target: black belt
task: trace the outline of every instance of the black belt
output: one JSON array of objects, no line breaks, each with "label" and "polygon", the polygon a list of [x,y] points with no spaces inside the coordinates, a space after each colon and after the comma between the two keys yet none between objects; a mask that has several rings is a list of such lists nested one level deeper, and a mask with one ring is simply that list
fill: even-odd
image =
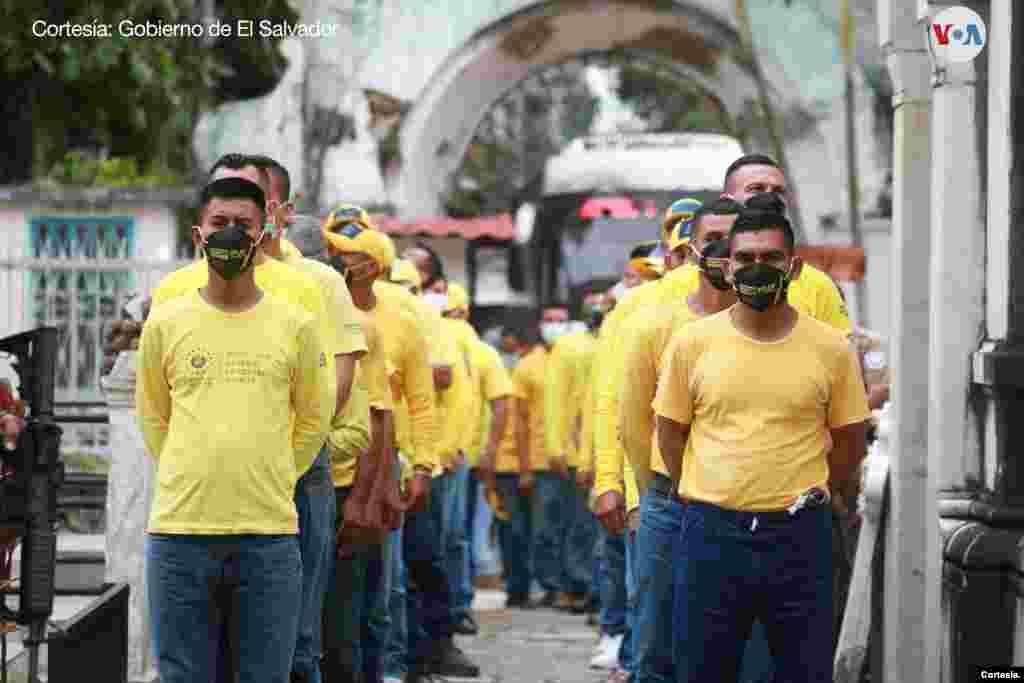
[{"label": "black belt", "polygon": [[652,478],[649,487],[649,492],[657,494],[665,498],[681,503],[685,502],[683,498],[679,496],[677,488],[673,486],[669,477],[659,473],[652,473]]}]

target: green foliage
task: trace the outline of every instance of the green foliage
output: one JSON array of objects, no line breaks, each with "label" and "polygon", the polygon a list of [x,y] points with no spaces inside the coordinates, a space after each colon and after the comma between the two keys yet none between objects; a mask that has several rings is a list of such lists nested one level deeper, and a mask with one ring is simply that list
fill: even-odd
[{"label": "green foliage", "polygon": [[625,102],[630,105],[638,116],[647,122],[649,132],[671,132],[694,131],[730,133],[732,128],[731,122],[719,103],[713,98],[696,82],[682,79],[669,71],[651,63],[629,61],[621,64],[617,94]]},{"label": "green foliage", "polygon": [[140,173],[137,161],[133,158],[125,158],[115,157],[104,160],[91,159],[79,152],[70,152],[55,165],[45,180],[64,185],[121,188],[151,188],[181,186],[185,181],[180,175],[168,172]]},{"label": "green foliage", "polygon": [[[0,35],[0,81],[29,94],[18,106],[31,108],[30,125],[33,141],[32,177],[42,175],[74,148],[106,149],[113,158],[134,159],[140,168],[157,168],[186,175],[191,169],[191,136],[201,109],[248,90],[269,90],[282,74],[285,63],[274,40],[194,37],[131,37],[120,34],[119,23],[129,19],[137,25],[150,22],[176,26],[206,23],[198,8],[203,4],[192,0],[95,0],[72,3],[51,3],[44,0],[0,0],[6,28]],[[215,4],[216,19],[234,24],[237,18],[262,17],[294,21],[298,18],[285,0],[221,0]],[[36,37],[32,27],[41,21],[56,27],[109,27],[109,37]],[[123,175],[134,175],[129,168],[115,164],[105,171],[115,183]]]}]

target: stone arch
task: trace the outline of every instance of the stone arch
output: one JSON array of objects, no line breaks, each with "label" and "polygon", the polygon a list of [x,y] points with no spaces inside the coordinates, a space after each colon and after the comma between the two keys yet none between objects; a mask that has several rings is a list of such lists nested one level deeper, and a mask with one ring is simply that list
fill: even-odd
[{"label": "stone arch", "polygon": [[[443,62],[414,103],[401,128],[402,167],[392,197],[407,216],[437,215],[441,212],[440,199],[452,174],[456,171],[475,130],[490,106],[535,70],[589,52],[641,50],[668,62],[681,77],[691,78],[716,97],[733,117],[746,101],[756,97],[756,86],[749,68],[735,59],[738,37],[729,0],[608,0],[599,4],[591,1],[542,0],[499,18],[478,31]],[[764,63],[775,100],[782,111],[805,110],[795,85],[787,82],[781,69]],[[803,142],[816,146],[821,137],[814,129]]]}]

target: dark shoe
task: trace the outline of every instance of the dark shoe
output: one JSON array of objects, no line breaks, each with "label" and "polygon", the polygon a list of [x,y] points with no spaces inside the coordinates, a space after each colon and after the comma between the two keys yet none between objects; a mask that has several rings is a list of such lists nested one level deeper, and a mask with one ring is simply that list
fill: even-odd
[{"label": "dark shoe", "polygon": [[292,671],[290,674],[290,683],[312,683],[313,677],[311,673],[305,672],[301,673]]},{"label": "dark shoe", "polygon": [[517,609],[530,610],[539,607],[537,603],[533,601],[527,596],[521,596],[513,597],[509,596],[506,601],[506,609]]},{"label": "dark shoe", "polygon": [[538,605],[542,608],[550,609],[555,607],[558,601],[559,596],[557,592],[550,591],[545,593]]},{"label": "dark shoe", "polygon": [[589,607],[587,598],[585,596],[577,595],[570,595],[570,602],[569,611],[575,615],[582,615],[588,613],[588,609]]},{"label": "dark shoe", "polygon": [[594,627],[598,626],[598,614],[593,612],[587,614],[586,622],[587,626]]},{"label": "dark shoe", "polygon": [[481,669],[469,659],[462,650],[457,647],[451,639],[447,639],[439,643],[437,650],[427,663],[427,671],[436,675],[466,678],[478,677]]},{"label": "dark shoe", "polygon": [[455,633],[462,635],[477,635],[479,632],[479,626],[472,615],[467,613],[455,624]]},{"label": "dark shoe", "polygon": [[431,674],[427,673],[422,673],[409,672],[404,679],[404,683],[443,683],[442,679],[438,678]]},{"label": "dark shoe", "polygon": [[570,611],[573,605],[573,597],[567,593],[559,593],[555,604],[555,608],[564,611]]}]

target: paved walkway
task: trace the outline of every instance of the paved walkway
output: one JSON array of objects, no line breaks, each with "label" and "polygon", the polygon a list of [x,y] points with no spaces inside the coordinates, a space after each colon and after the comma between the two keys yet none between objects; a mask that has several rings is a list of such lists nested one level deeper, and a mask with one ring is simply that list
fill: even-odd
[{"label": "paved walkway", "polygon": [[[478,590],[475,611],[480,627],[480,634],[474,637],[457,637],[459,646],[482,668],[481,678],[473,680],[501,683],[598,683],[607,679],[608,673],[591,670],[587,667],[598,638],[597,628],[587,626],[584,617],[547,609],[525,611],[504,609],[504,592]],[[448,681],[468,680],[448,677]]]}]

